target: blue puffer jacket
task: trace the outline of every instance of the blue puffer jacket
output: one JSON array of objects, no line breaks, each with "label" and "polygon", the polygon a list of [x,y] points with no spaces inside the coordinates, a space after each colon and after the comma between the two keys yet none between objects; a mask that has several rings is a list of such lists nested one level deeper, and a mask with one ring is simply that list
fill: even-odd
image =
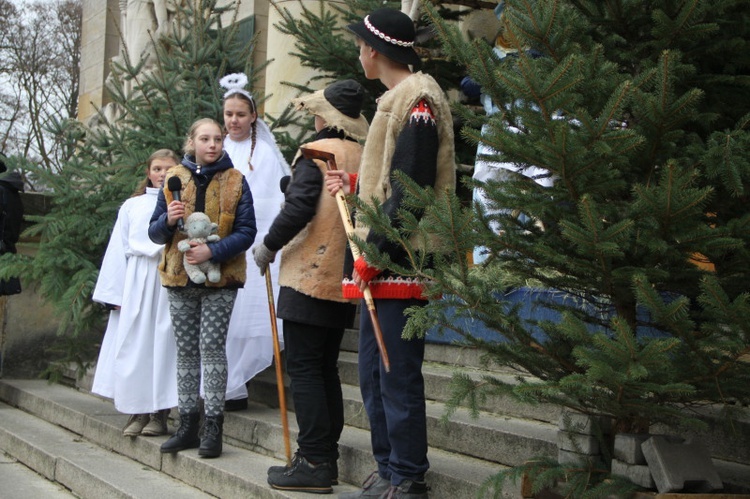
[{"label": "blue puffer jacket", "polygon": [[[254,241],[257,230],[252,195],[246,180],[242,179],[242,194],[236,210],[232,233],[216,242],[207,243],[212,252],[212,262],[221,263],[244,251],[248,250]],[[165,244],[173,238],[177,226],[171,227],[167,224],[167,206],[164,191],[159,191],[156,206],[151,218],[148,233],[151,240],[158,244]],[[185,155],[181,163],[192,172],[196,184],[206,186],[216,173],[234,167],[228,155],[224,152],[222,156],[216,162],[200,167],[200,173],[197,173],[198,167],[193,156]]]}]

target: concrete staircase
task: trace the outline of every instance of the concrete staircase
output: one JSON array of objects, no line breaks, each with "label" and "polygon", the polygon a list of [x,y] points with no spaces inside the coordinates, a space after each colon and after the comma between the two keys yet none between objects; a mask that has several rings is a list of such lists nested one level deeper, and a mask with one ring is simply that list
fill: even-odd
[{"label": "concrete staircase", "polygon": [[[266,468],[284,463],[284,448],[273,367],[258,375],[249,385],[251,403],[248,410],[226,413],[224,454],[218,459],[199,459],[195,450],[162,456],[157,448],[167,437],[122,438],[121,429],[128,417],[118,413],[110,402],[89,394],[91,375],[67,385],[51,385],[42,380],[0,380],[0,450],[50,480],[60,484],[82,498],[216,497],[227,498],[307,498],[319,495],[275,491],[266,484]],[[445,402],[449,395],[449,380],[457,365],[474,377],[481,375],[479,355],[475,350],[447,345],[427,344],[425,370],[431,469],[427,477],[433,499],[476,498],[483,482],[498,471],[540,455],[557,456],[557,425],[561,411],[559,407],[522,405],[500,397],[484,401],[478,419],[461,410],[445,422]],[[334,494],[353,490],[376,468],[370,453],[368,425],[357,386],[356,351],[357,331],[349,331],[344,340],[340,361],[347,424],[340,443],[339,485],[334,487]],[[722,479],[750,485],[750,420],[734,426],[739,431],[728,437],[714,428],[710,445]],[[501,495],[507,498],[521,498],[519,484],[507,484]],[[289,412],[292,452],[297,430],[293,412]],[[512,380],[514,373],[499,371],[492,374]],[[288,397],[288,410],[293,411],[292,400]]]}]

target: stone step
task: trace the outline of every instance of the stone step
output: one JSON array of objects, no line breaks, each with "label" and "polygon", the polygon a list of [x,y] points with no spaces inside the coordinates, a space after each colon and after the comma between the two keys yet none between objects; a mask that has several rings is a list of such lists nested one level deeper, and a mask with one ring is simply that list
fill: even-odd
[{"label": "stone step", "polygon": [[[167,437],[122,438],[120,430],[128,417],[117,412],[110,402],[63,385],[51,385],[41,380],[0,380],[0,399],[76,434],[104,449],[112,451],[218,497],[256,497],[260,498],[293,497],[305,498],[306,494],[274,492],[266,483],[266,471],[269,466],[283,464],[284,449],[279,410],[251,402],[249,410],[226,413],[225,425],[225,450],[220,459],[199,459],[195,451],[182,452],[172,456],[162,456],[157,448]],[[475,497],[482,483],[505,466],[483,460],[430,447],[429,454],[431,468],[426,478],[432,489],[431,496],[436,498]],[[375,468],[370,449],[369,433],[363,429],[347,425],[340,441],[339,478],[341,485],[334,488],[336,493],[356,489],[351,483],[361,483]],[[502,492],[503,498],[519,497],[518,485],[509,484]],[[293,413],[289,413],[290,439],[293,447],[297,432]]]},{"label": "stone step", "polygon": [[[557,424],[482,413],[478,418],[471,417],[466,410],[458,410],[448,421],[443,421],[445,406],[439,401],[428,400],[427,406],[428,422],[428,440],[432,449],[430,459],[438,450],[457,455],[512,467],[542,455],[554,457],[557,452],[556,440]],[[276,456],[280,458],[284,456],[283,441],[278,410],[278,394],[275,369],[272,365],[249,382],[250,401],[265,401],[265,404],[253,404],[250,410],[231,413],[234,417],[226,419],[225,434],[228,441],[252,451]],[[346,381],[356,384],[356,353],[342,352],[340,357],[346,422],[347,426],[368,432],[369,426],[358,387],[350,385]],[[440,387],[446,383],[451,374],[448,368],[440,364],[425,365],[425,378],[433,381],[429,385]],[[349,473],[346,464],[339,463],[341,476],[357,484],[372,471],[368,468]],[[285,378],[287,407],[291,411],[295,410],[288,387],[289,380]],[[369,442],[362,446],[367,452],[365,456],[369,457]],[[292,442],[296,437],[296,425],[293,427]],[[353,372],[354,378],[348,377],[342,372]],[[263,431],[257,431],[259,423],[264,425]],[[288,416],[290,422],[294,423],[294,414]]]},{"label": "stone step", "polygon": [[61,485],[43,477],[13,457],[0,451],[0,484],[2,484],[4,499],[77,499],[74,494]]},{"label": "stone step", "polygon": [[[486,374],[514,383],[518,374],[508,369],[484,370],[476,352],[464,347],[427,344],[424,370],[426,387],[430,457],[434,470],[437,457],[444,452],[452,459],[478,459],[478,465],[495,464],[494,472],[505,466],[513,466],[538,456],[557,457],[557,429],[561,408],[547,405],[534,406],[517,402],[510,397],[493,397],[480,404],[480,418],[472,418],[465,409],[458,411],[445,421],[445,402],[450,395],[449,383],[454,371],[458,370],[477,380]],[[342,439],[342,456],[347,455],[347,462],[340,462],[342,478],[352,483],[359,483],[373,469],[366,435],[361,441],[354,437],[357,430],[366,432],[369,426],[363,409],[358,387],[356,349],[358,331],[354,330],[346,333],[339,362],[344,394],[347,428]],[[240,435],[233,444],[279,458],[284,454],[278,412],[273,410],[264,417],[270,406],[278,406],[275,370],[272,366],[248,383],[250,400],[263,402],[247,411],[238,412],[233,424],[239,427],[226,438]],[[703,418],[708,427],[691,435],[707,443],[722,476],[734,483],[750,483],[750,418],[740,418],[728,432],[720,414],[712,414],[709,408],[702,408]],[[454,479],[448,471],[437,470],[430,480],[441,481],[444,472],[447,482]],[[288,388],[289,379],[285,379],[288,409],[294,411]],[[676,433],[668,428],[656,428],[655,432]],[[264,431],[252,431],[262,421]],[[289,419],[294,427],[294,415],[290,414]],[[689,432],[682,430],[682,435],[691,436]],[[297,434],[293,428],[292,442]]]},{"label": "stone step", "polygon": [[[466,409],[459,409],[449,418],[445,418],[446,408],[442,402],[428,399],[426,404],[428,427],[428,441],[431,447],[441,450],[508,466],[517,465],[535,457],[544,456],[556,457],[557,453],[557,424],[490,413],[480,412],[477,418],[472,417]],[[369,430],[369,425],[358,387],[343,382],[342,387],[344,402],[346,425],[363,430]],[[264,370],[249,383],[249,392],[252,400],[273,400],[275,406],[278,395],[275,374]],[[287,407],[291,410],[295,409],[287,390]],[[352,355],[342,352],[341,358]]]},{"label": "stone step", "polygon": [[[488,374],[504,382],[515,385],[519,374],[514,374],[507,372],[500,372],[488,373],[477,368],[457,365],[451,365],[434,361],[426,361],[423,365],[423,374],[425,382],[425,393],[426,399],[445,404],[452,396],[451,381],[455,373],[459,372],[477,381]],[[512,417],[546,422],[556,425],[559,420],[562,408],[546,404],[533,405],[520,403],[509,395],[490,395],[485,399],[478,402],[478,410],[504,417]],[[339,370],[342,383],[358,387],[357,354],[353,352],[341,351],[339,359]]]},{"label": "stone step", "polygon": [[[447,396],[447,384],[453,367],[431,362],[424,365],[427,400],[429,446],[510,466],[514,466],[534,457],[543,456],[557,457],[557,431],[562,408],[545,405],[532,406],[518,403],[507,397],[482,406],[486,410],[489,404],[491,411],[480,413],[479,418],[472,418],[465,409],[459,410],[444,423],[445,406],[442,402]],[[721,416],[707,408],[695,412],[708,425],[700,431],[685,429],[678,431],[663,427],[654,428],[654,433],[676,433],[705,442],[724,474],[734,482],[750,483],[750,417],[738,417],[732,426],[727,425]],[[356,354],[342,350],[339,361],[347,424],[362,429],[367,429],[368,425],[358,388],[349,383],[356,383]],[[251,400],[264,400],[276,405],[277,393],[275,373],[270,369],[256,376],[248,385]],[[294,408],[287,389],[287,405],[290,410]],[[471,376],[482,374],[476,371]]]},{"label": "stone step", "polygon": [[155,470],[143,467],[140,463],[101,448],[83,439],[77,434],[32,416],[25,412],[0,403],[0,449],[44,477],[65,487],[81,498],[103,498],[177,497],[196,499],[208,498],[212,496]]},{"label": "stone step", "polygon": [[[284,464],[280,460],[225,443],[223,455],[217,459],[200,459],[194,449],[171,455],[161,455],[159,447],[167,437],[149,437],[125,438],[120,432],[128,417],[118,413],[109,402],[61,385],[52,385],[42,380],[0,380],[0,399],[7,403],[0,406],[3,416],[0,420],[0,449],[49,479],[57,481],[82,498],[211,497],[229,498],[248,497],[264,499],[320,497],[316,494],[271,490],[266,481],[268,466]],[[336,492],[353,491],[357,488],[347,483],[336,486]]]},{"label": "stone step", "polygon": [[[684,409],[693,417],[703,423],[704,427],[697,429],[693,427],[677,429],[657,425],[652,428],[652,433],[669,433],[700,440],[706,444],[714,459],[721,460],[724,467],[745,469],[747,473],[743,481],[750,483],[750,411],[738,407],[730,421],[721,407],[699,406]],[[426,399],[438,402],[446,402],[450,395],[450,381],[453,371],[460,371],[475,380],[487,375],[514,384],[518,376],[529,382],[534,382],[532,378],[510,368],[487,365],[482,360],[482,354],[474,348],[454,345],[426,343],[424,370]],[[518,402],[509,396],[493,396],[479,403],[479,409],[502,418],[513,418],[558,424],[562,408],[547,404],[532,405]],[[356,355],[359,330],[353,329],[346,332],[340,357],[340,370],[343,383],[357,385]]]}]

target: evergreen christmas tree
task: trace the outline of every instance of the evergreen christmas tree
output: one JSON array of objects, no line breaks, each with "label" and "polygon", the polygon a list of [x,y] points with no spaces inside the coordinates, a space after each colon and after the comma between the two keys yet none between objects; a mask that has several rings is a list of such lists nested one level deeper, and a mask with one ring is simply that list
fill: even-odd
[{"label": "evergreen christmas tree", "polygon": [[[102,257],[120,206],[133,192],[136,184],[144,178],[146,159],[154,151],[165,147],[179,153],[182,149],[188,128],[197,118],[210,117],[222,123],[222,93],[217,81],[227,73],[242,71],[253,76],[251,55],[254,46],[238,36],[235,4],[220,6],[223,2],[200,0],[178,8],[171,31],[151,43],[152,56],[130,65],[126,56],[114,62],[108,88],[112,101],[90,127],[76,121],[60,124],[57,134],[78,152],[54,174],[26,165],[37,179],[49,188],[53,206],[49,213],[37,218],[28,235],[40,237],[38,252],[32,257],[19,255],[3,270],[37,283],[41,296],[57,308],[60,319],[59,333],[65,360],[77,360],[81,369],[96,356],[96,345],[77,341],[80,334],[102,329],[103,308],[93,305],[91,298]],[[222,19],[233,20],[228,26],[223,26]]]},{"label": "evergreen christmas tree", "polygon": [[[301,11],[297,15],[284,6],[270,0],[282,19],[273,27],[295,39],[294,50],[288,54],[298,59],[301,66],[316,70],[314,75],[308,82],[284,82],[284,84],[296,89],[302,94],[309,93],[325,86],[327,82],[335,80],[352,79],[359,82],[367,92],[362,113],[368,120],[373,117],[376,107],[376,99],[387,90],[379,80],[370,80],[366,78],[358,61],[359,53],[354,42],[355,37],[345,26],[358,22],[368,13],[380,8],[400,9],[402,1],[354,0],[345,3],[321,1],[313,2],[297,1]],[[417,49],[423,62],[422,69],[432,75],[446,91],[458,87],[462,73],[460,66],[455,62],[446,58],[432,28],[420,17],[415,21],[418,44]],[[275,120],[277,128],[286,130],[278,134],[279,143],[286,154],[293,155],[300,143],[311,136],[314,132],[310,119],[289,108]],[[438,12],[442,18],[454,21],[471,11],[438,6]],[[473,161],[473,153],[464,141],[456,145],[462,162]],[[459,5],[463,2],[453,2],[452,6]],[[462,3],[477,4],[472,0]],[[292,130],[299,132],[292,137]]]},{"label": "evergreen christmas tree", "polygon": [[[692,410],[711,403],[725,409],[727,415],[750,402],[750,295],[748,182],[750,178],[750,96],[746,84],[750,70],[750,14],[741,0],[673,0],[639,1],[507,0],[504,4],[502,40],[509,55],[503,58],[483,41],[468,41],[427,2],[422,2],[447,54],[461,65],[497,108],[490,115],[459,107],[455,110],[467,123],[461,137],[489,149],[477,159],[488,163],[494,174],[471,185],[484,193],[485,201],[465,208],[456,196],[445,199],[397,177],[411,199],[411,210],[404,210],[402,230],[390,228],[381,213],[354,200],[364,222],[402,244],[412,256],[411,268],[398,268],[372,246],[360,245],[373,265],[431,281],[432,304],[413,313],[406,335],[422,335],[434,328],[457,332],[466,343],[484,351],[486,363],[518,369],[518,383],[508,383],[487,374],[479,383],[459,374],[454,378],[454,407],[467,400],[472,404],[491,393],[513,394],[521,402],[558,404],[587,414],[611,418],[615,432],[646,432],[655,424],[700,426],[702,422]],[[612,441],[603,445],[603,460],[572,474],[545,459],[509,473],[531,472],[537,488],[563,476],[569,480],[568,497],[602,497],[628,487],[608,479]],[[434,267],[407,243],[413,232],[443,242]],[[465,256],[482,247],[485,260],[473,266]],[[505,473],[490,485],[497,491]],[[477,335],[479,323],[487,334]]]}]

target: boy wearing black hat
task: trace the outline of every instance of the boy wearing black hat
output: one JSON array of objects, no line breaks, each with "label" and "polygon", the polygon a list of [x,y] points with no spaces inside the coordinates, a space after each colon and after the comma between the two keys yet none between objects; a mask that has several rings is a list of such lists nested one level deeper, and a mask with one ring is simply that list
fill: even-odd
[{"label": "boy wearing black hat", "polygon": [[[366,139],[357,184],[357,194],[361,200],[381,206],[395,228],[400,224],[398,212],[405,208],[401,187],[391,179],[396,171],[406,174],[420,186],[433,188],[438,195],[455,188],[454,140],[449,105],[442,90],[432,77],[420,72],[412,73],[410,67],[419,68],[420,60],[414,49],[415,29],[410,17],[398,10],[380,9],[369,14],[361,22],[347,26],[357,37],[359,60],[368,79],[379,79],[388,90],[381,96]],[[424,339],[401,339],[406,320],[405,309],[426,304],[422,283],[372,266],[364,255],[355,262],[351,277],[344,280],[344,296],[362,298],[361,288],[368,284],[374,298],[392,371],[386,373],[378,351],[369,314],[361,314],[359,345],[359,376],[361,392],[370,423],[372,450],[379,469],[365,481],[362,491],[339,495],[340,498],[376,497],[426,499],[428,495],[424,477],[428,467],[424,382],[421,372],[424,355]],[[400,245],[362,226],[356,226],[356,236],[375,245],[398,265],[409,267],[408,256]],[[349,184],[345,175],[329,171],[326,181],[332,194]],[[433,248],[414,239],[412,245],[429,253]],[[412,210],[418,218],[421,213]]]},{"label": "boy wearing black hat", "polygon": [[[287,372],[291,379],[291,389],[299,431],[297,442],[299,447],[290,467],[276,466],[269,469],[268,482],[274,489],[328,493],[337,482],[338,441],[344,426],[343,400],[337,364],[340,346],[345,328],[352,327],[356,305],[342,296],[341,283],[346,248],[346,235],[335,199],[323,194],[326,165],[323,161],[302,158],[298,153],[291,180],[285,190],[285,204],[274,220],[262,243],[253,249],[254,260],[263,274],[283,246],[279,277],[278,317],[283,320]],[[298,110],[304,110],[315,117],[316,137],[304,147],[334,154],[338,169],[353,175],[357,172],[362,150],[357,140],[364,140],[368,130],[367,120],[360,114],[364,97],[364,88],[352,79],[333,83],[325,89],[292,101]]]}]

